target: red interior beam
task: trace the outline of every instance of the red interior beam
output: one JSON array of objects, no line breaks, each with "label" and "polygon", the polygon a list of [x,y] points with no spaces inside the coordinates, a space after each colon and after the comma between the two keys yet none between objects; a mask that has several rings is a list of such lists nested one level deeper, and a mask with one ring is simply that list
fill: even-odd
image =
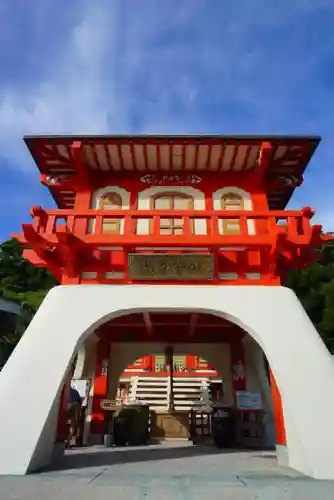
[{"label": "red interior beam", "polygon": [[85,184],[88,184],[89,180],[88,176],[88,172],[84,164],[82,156],[82,145],[81,141],[74,141],[71,146],[71,152],[77,172],[76,180]]},{"label": "red interior beam", "polygon": [[151,319],[150,315],[148,312],[144,312],[143,315],[144,323],[149,337],[152,337],[154,334],[154,328]]},{"label": "red interior beam", "polygon": [[198,319],[199,315],[195,313],[192,313],[190,316],[189,326],[188,333],[188,337],[191,338],[194,336]]}]

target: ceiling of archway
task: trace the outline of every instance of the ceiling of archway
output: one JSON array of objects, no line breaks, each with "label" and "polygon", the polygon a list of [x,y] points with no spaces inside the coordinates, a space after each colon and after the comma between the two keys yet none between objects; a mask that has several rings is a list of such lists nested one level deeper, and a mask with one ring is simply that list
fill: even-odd
[{"label": "ceiling of archway", "polygon": [[97,332],[100,337],[107,337],[114,341],[144,341],[199,342],[227,342],[242,338],[245,332],[236,325],[224,319],[209,314],[187,313],[150,313],[149,312],[121,316],[101,326]]}]

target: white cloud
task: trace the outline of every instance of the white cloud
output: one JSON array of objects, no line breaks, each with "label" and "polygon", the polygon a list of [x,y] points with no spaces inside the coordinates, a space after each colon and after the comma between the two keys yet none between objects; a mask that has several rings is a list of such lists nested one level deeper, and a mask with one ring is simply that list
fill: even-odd
[{"label": "white cloud", "polygon": [[[12,167],[34,172],[21,137],[27,134],[47,134],[150,133],[319,133],[328,137],[316,155],[317,172],[309,171],[305,177],[305,186],[293,197],[296,208],[312,203],[319,208],[317,218],[328,229],[333,228],[332,194],[321,185],[330,185],[330,171],[324,168],[331,165],[333,155],[331,136],[332,118],[330,110],[334,105],[332,89],[325,85],[322,70],[332,59],[334,38],[332,29],[322,30],[313,19],[320,14],[323,20],[334,19],[334,0],[281,0],[275,3],[264,0],[237,0],[233,1],[209,0],[169,0],[165,2],[154,0],[70,0],[66,10],[59,4],[67,0],[34,0],[24,5],[30,18],[25,21],[30,30],[25,36],[26,47],[19,47],[19,58],[12,63],[27,70],[27,77],[17,78],[15,71],[4,80],[0,75],[0,155]],[[6,17],[12,4],[0,1],[0,43],[9,49],[22,27],[19,21],[16,33]],[[47,30],[51,31],[47,48],[42,47]],[[51,22],[56,14],[61,20],[57,23]],[[316,201],[315,191],[322,194]],[[317,173],[322,166],[322,176]]]},{"label": "white cloud", "polygon": [[113,18],[105,15],[105,2],[87,2],[86,7],[81,14],[69,37],[58,37],[59,48],[56,60],[46,60],[43,77],[39,81],[26,85],[8,85],[0,90],[0,139],[1,155],[12,163],[16,162],[18,167],[24,168],[27,156],[24,149],[17,146],[22,142],[22,136],[26,134],[72,134],[89,133],[94,134],[103,133],[108,130],[108,114],[112,110],[116,115],[118,106],[111,86],[108,86],[108,107],[104,106],[106,98],[102,70],[106,51],[112,52],[111,38],[109,34],[113,29]]},{"label": "white cloud", "polygon": [[[56,48],[52,50],[53,56],[49,59],[43,54],[44,64],[38,76],[32,81],[12,81],[0,87],[0,155],[13,166],[29,171],[30,165],[22,140],[24,134],[95,134],[111,132],[129,132],[132,113],[137,107],[141,107],[144,116],[148,112],[147,125],[155,124],[156,117],[163,112],[171,122],[169,131],[179,128],[168,109],[172,98],[191,103],[197,94],[186,75],[174,78],[173,86],[163,86],[165,71],[163,61],[160,65],[159,56],[154,47],[155,41],[161,32],[166,31],[166,15],[170,13],[168,8],[159,8],[150,1],[146,1],[146,8],[126,12],[121,1],[95,0],[82,0],[75,22],[70,33],[59,33],[55,39]],[[145,71],[149,74],[147,82],[154,93],[150,107],[150,99],[142,98],[134,89],[136,77]],[[180,14],[167,22],[169,27],[180,22],[183,16],[187,17],[193,10],[189,1],[181,5]],[[30,24],[40,31],[45,16],[50,15],[46,8],[36,11]],[[170,60],[180,57],[174,51],[169,54],[168,47],[162,56]],[[34,45],[31,60],[40,57],[38,48]]]},{"label": "white cloud", "polygon": [[[161,133],[244,132],[292,132],[293,127],[302,124],[304,133],[307,122],[311,127],[320,114],[315,132],[325,124],[328,114],[315,102],[292,112],[297,91],[306,87],[308,79],[316,70],[317,54],[329,49],[332,40],[326,38],[326,44],[305,49],[309,60],[306,65],[302,39],[293,44],[294,30],[290,31],[291,45],[288,50],[282,37],[272,48],[273,40],[270,35],[274,30],[332,6],[331,0],[282,0],[274,5],[266,0],[240,0],[223,4],[220,0],[191,0],[160,2],[153,0],[74,0],[79,3],[71,20],[71,29],[54,34],[50,59],[44,52],[40,69],[34,80],[7,83],[0,88],[0,154],[16,167],[27,168],[28,156],[22,144],[22,136],[26,134],[87,134],[115,132]],[[44,0],[42,9],[36,7],[34,29],[42,30],[52,2]],[[306,118],[303,109],[309,105],[317,114]],[[31,59],[40,57],[35,45],[32,50]],[[332,98],[323,90],[321,102]],[[48,23],[49,30],[57,29]]]}]

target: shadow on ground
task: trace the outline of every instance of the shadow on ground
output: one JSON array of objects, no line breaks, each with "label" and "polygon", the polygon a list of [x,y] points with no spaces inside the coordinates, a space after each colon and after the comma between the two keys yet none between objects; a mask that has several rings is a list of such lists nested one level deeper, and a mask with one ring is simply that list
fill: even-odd
[{"label": "shadow on ground", "polygon": [[187,445],[183,445],[168,447],[159,447],[155,448],[150,446],[137,448],[133,447],[115,448],[89,448],[77,450],[67,452],[61,460],[46,467],[38,472],[55,471],[73,469],[79,469],[88,467],[109,466],[130,463],[176,459],[201,456],[242,453],[243,454],[254,454],[254,451],[247,450],[227,449],[218,449],[213,446],[207,445],[196,445],[192,446],[187,443]]}]

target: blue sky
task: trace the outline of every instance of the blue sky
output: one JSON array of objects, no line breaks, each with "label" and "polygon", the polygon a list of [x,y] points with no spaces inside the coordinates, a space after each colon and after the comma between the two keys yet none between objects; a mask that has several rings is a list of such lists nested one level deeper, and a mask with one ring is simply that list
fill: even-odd
[{"label": "blue sky", "polygon": [[24,134],[164,133],[269,134],[316,134],[322,136],[322,142],[306,174],[304,184],[295,194],[289,207],[294,208],[310,205],[317,210],[316,222],[323,223],[326,230],[334,230],[334,118],[334,0],[167,0],[36,0],[0,0],[0,210],[1,216],[0,241],[20,230],[20,224],[29,220],[28,211],[32,205],[54,206],[46,189],[39,185],[39,177],[22,140]]}]

